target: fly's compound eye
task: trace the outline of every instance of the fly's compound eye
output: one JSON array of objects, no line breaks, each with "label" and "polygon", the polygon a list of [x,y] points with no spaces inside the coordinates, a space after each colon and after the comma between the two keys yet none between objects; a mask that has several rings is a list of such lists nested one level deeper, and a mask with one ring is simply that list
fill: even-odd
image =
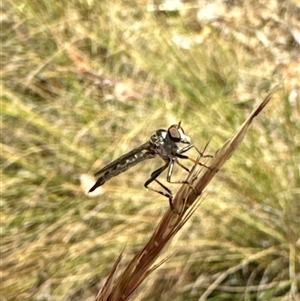
[{"label": "fly's compound eye", "polygon": [[176,125],[172,125],[168,130],[168,133],[170,137],[172,140],[172,141],[176,142],[180,142],[181,140],[181,133]]},{"label": "fly's compound eye", "polygon": [[168,130],[168,134],[172,141],[177,142],[175,143],[182,142],[180,143],[190,144],[190,137],[186,135],[185,135],[184,131],[180,125],[172,125]]}]

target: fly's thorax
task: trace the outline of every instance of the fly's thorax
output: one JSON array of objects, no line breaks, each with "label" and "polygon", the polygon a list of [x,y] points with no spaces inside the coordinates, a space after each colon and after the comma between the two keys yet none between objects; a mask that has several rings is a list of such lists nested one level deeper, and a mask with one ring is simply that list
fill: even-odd
[{"label": "fly's thorax", "polygon": [[149,141],[151,146],[151,151],[162,158],[163,160],[168,161],[176,154],[178,148],[176,143],[170,139],[170,138],[166,130],[157,130],[151,137]]},{"label": "fly's thorax", "polygon": [[154,146],[159,147],[164,145],[165,143],[166,138],[167,134],[167,132],[168,131],[160,129],[162,130],[158,130],[151,136],[150,141],[150,143]]}]

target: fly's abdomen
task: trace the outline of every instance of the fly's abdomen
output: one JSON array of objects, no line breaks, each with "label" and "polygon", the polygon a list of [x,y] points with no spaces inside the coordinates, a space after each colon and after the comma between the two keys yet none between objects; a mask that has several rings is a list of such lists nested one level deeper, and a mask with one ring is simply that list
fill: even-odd
[{"label": "fly's abdomen", "polygon": [[131,167],[147,159],[154,158],[155,154],[146,150],[140,150],[136,152],[128,152],[130,153],[124,155],[118,159],[114,161],[96,173],[95,176],[99,178],[98,179],[94,186],[88,191],[90,192],[94,191],[97,187],[98,187],[104,184],[105,182],[130,168]]}]

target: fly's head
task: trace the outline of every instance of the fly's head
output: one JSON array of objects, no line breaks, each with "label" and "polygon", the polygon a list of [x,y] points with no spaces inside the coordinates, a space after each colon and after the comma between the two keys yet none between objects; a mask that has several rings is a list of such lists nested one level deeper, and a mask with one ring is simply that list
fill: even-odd
[{"label": "fly's head", "polygon": [[190,137],[185,134],[184,131],[180,125],[180,121],[179,124],[173,125],[169,127],[167,131],[162,129],[158,130],[151,136],[150,141],[151,145],[160,150],[164,149],[166,153],[172,153],[178,148],[176,143],[191,144]]},{"label": "fly's head", "polygon": [[177,125],[173,125],[168,129],[167,134],[168,138],[173,142],[178,143],[191,144],[191,142],[190,137],[185,134],[184,131],[179,122]]}]

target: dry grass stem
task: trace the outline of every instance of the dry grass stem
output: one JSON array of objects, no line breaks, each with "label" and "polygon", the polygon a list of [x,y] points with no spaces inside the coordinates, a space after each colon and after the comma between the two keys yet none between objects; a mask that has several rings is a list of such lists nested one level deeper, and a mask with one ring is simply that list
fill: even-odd
[{"label": "dry grass stem", "polygon": [[162,263],[155,266],[153,265],[163,249],[171,239],[181,228],[191,216],[197,207],[198,200],[204,189],[224,164],[231,156],[243,139],[255,117],[261,112],[271,99],[273,93],[270,93],[258,107],[253,111],[237,133],[225,143],[223,147],[219,149],[211,160],[209,168],[201,167],[196,163],[188,176],[187,180],[190,185],[183,184],[173,200],[175,206],[181,214],[176,214],[170,209],[166,212],[149,240],[146,244],[134,257],[119,277],[113,284],[117,267],[121,259],[121,255],[112,269],[111,273],[101,291],[98,295],[95,300],[100,301],[108,300],[112,301],[123,300],[129,300],[129,299],[144,279],[156,268]]}]

